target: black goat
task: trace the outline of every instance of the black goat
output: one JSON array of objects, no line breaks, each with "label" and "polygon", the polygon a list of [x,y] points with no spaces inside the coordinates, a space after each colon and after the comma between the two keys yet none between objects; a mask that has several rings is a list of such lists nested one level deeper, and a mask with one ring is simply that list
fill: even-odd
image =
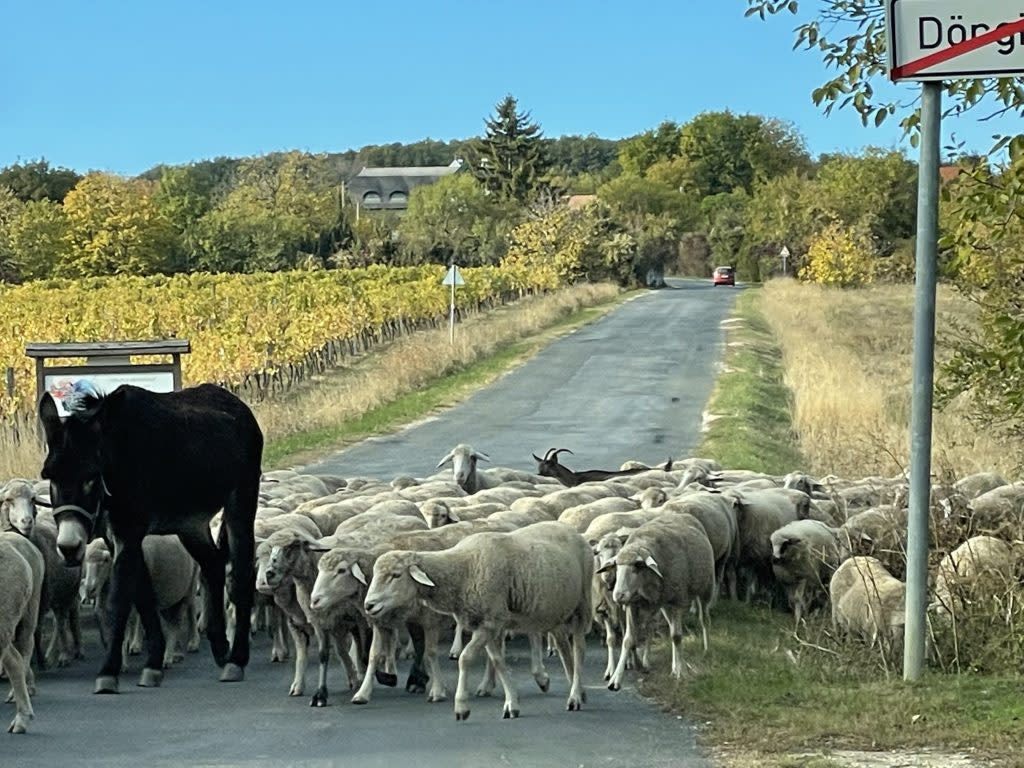
[{"label": "black goat", "polygon": [[[559,449],[551,448],[542,459],[533,454],[533,458],[538,462],[538,475],[552,477],[567,487],[572,487],[586,482],[601,481],[616,477],[627,476],[649,471],[652,467],[642,467],[624,470],[588,470],[576,473],[558,462],[558,454],[563,452],[573,454],[571,450],[563,448]],[[664,471],[671,471],[673,459],[669,458]]]}]

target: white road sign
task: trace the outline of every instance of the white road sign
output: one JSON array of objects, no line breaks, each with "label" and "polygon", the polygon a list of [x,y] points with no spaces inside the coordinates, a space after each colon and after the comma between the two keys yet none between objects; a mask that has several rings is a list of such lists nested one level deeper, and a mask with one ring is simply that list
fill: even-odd
[{"label": "white road sign", "polygon": [[442,285],[449,286],[459,286],[464,285],[464,281],[457,266],[452,265],[449,269],[442,281]]},{"label": "white road sign", "polygon": [[1019,0],[888,0],[886,7],[887,41],[890,75],[893,80],[925,81],[962,78],[1003,77],[1024,74],[1024,3]]}]

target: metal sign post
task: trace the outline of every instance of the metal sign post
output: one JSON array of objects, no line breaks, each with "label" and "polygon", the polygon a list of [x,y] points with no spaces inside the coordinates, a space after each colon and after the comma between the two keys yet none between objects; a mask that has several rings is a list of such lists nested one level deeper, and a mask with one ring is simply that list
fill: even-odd
[{"label": "metal sign post", "polygon": [[442,285],[451,286],[450,311],[450,343],[454,345],[455,309],[455,287],[458,285],[464,285],[464,281],[457,266],[453,262],[442,281]]},{"label": "metal sign post", "polygon": [[1024,46],[1022,9],[1014,0],[988,0],[983,4],[967,0],[890,0],[886,5],[887,45],[891,80],[922,82],[922,97],[917,222],[912,389],[910,502],[908,522],[907,577],[903,678],[911,682],[921,676],[925,654],[927,625],[927,597],[935,321],[942,82],[946,77],[971,78],[999,77],[1024,73]]},{"label": "metal sign post", "polygon": [[780,255],[782,263],[782,267],[783,277],[787,276],[787,260],[791,255],[790,251],[787,246],[784,245],[780,251]]}]

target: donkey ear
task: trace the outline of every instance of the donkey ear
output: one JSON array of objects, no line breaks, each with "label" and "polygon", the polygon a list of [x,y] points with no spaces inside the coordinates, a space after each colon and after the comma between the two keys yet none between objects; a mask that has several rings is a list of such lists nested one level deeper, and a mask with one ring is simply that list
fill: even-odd
[{"label": "donkey ear", "polygon": [[359,562],[353,562],[350,569],[352,576],[365,587],[368,584],[364,573],[358,563]]},{"label": "donkey ear", "polygon": [[56,404],[51,394],[47,391],[42,397],[39,404],[38,415],[44,429],[47,444],[52,447],[58,443],[62,427],[62,424]]},{"label": "donkey ear", "polygon": [[435,587],[436,585],[418,565],[413,565],[409,567],[409,572],[414,581],[423,585],[431,587]]}]

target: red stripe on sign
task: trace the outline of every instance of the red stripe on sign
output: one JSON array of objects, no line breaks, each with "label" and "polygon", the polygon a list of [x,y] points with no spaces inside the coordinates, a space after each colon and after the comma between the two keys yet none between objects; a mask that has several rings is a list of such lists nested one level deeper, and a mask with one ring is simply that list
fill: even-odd
[{"label": "red stripe on sign", "polygon": [[973,38],[899,66],[892,68],[891,79],[898,79],[910,77],[926,69],[989,44],[1024,31],[1024,19],[1020,19]]}]

